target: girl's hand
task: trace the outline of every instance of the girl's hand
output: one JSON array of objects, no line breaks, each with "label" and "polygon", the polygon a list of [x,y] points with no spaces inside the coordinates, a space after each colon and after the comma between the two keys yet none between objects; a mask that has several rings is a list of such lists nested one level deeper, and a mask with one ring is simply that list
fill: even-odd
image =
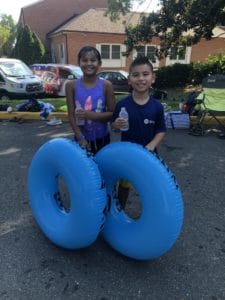
[{"label": "girl's hand", "polygon": [[88,142],[87,141],[82,133],[78,134],[76,134],[74,135],[74,139],[81,147],[85,147],[85,149],[88,145]]},{"label": "girl's hand", "polygon": [[85,119],[86,113],[85,115],[85,110],[83,109],[79,109],[75,111],[76,118],[77,117],[80,119]]},{"label": "girl's hand", "polygon": [[88,142],[85,140],[80,140],[82,141],[78,141],[79,145],[83,148],[88,148]]}]

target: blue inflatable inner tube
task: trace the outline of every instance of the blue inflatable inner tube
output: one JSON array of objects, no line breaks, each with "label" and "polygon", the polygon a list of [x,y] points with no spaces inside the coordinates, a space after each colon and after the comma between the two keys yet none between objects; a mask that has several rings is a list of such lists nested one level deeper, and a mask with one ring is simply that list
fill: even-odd
[{"label": "blue inflatable inner tube", "polygon": [[[98,167],[92,157],[88,157],[87,153],[77,143],[65,138],[56,138],[44,144],[36,153],[33,158],[29,169],[28,178],[28,188],[30,203],[33,215],[35,219],[46,236],[54,243],[59,246],[70,249],[76,249],[86,247],[95,241],[104,222],[104,216],[103,211],[106,205],[106,192]],[[58,182],[58,177],[62,177],[68,189],[70,200],[70,207],[69,212],[64,208],[60,200]]]},{"label": "blue inflatable inner tube", "polygon": [[[95,160],[99,166],[100,170],[105,181],[108,196],[111,200],[111,203],[102,232],[104,239],[116,250],[129,257],[142,260],[147,259],[154,259],[164,254],[170,249],[177,239],[180,233],[183,221],[183,203],[180,190],[174,176],[168,168],[155,154],[150,152],[142,146],[133,143],[125,142],[116,142],[102,148],[95,156]],[[118,208],[118,200],[115,194],[115,186],[121,178],[128,180],[139,194],[142,207],[142,212],[138,220],[131,219],[124,211]]]}]

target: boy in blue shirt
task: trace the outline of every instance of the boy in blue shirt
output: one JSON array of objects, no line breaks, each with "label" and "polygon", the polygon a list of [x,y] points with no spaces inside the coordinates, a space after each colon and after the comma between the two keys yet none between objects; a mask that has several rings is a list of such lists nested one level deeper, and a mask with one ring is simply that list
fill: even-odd
[{"label": "boy in blue shirt", "polygon": [[[164,137],[165,136],[166,128],[164,116],[164,110],[162,104],[152,96],[150,96],[150,90],[151,86],[155,81],[155,76],[153,72],[153,66],[147,57],[139,56],[131,63],[129,70],[129,75],[128,79],[132,89],[132,93],[128,96],[117,103],[112,118],[112,127],[121,130],[121,141],[127,141],[136,143],[142,145],[151,151],[157,152],[157,147]],[[129,193],[130,184],[121,179],[118,190],[118,197],[122,208],[126,208],[125,207]],[[127,127],[127,121],[119,116],[122,107],[125,107],[129,117],[129,129],[125,131],[122,129]]]}]

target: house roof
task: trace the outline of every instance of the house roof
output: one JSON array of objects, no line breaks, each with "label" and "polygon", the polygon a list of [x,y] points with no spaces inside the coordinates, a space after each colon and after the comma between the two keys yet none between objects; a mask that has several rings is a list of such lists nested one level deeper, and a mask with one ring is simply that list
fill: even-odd
[{"label": "house roof", "polygon": [[44,41],[46,38],[47,33],[57,28],[61,24],[75,15],[81,14],[93,7],[104,8],[108,6],[107,0],[39,0],[30,5],[24,6],[21,10],[20,17],[18,23],[21,24],[30,26],[32,30],[36,32],[42,39]]},{"label": "house roof", "polygon": [[133,12],[128,13],[124,16],[120,15],[119,19],[115,22],[110,21],[110,17],[105,15],[106,9],[97,8],[93,8],[78,16],[73,18],[64,25],[58,28],[58,29],[51,33],[51,35],[55,35],[55,34],[67,31],[93,32],[104,33],[108,33],[125,34],[125,28],[124,23],[128,24],[137,25],[141,17],[141,13]]},{"label": "house roof", "polygon": [[[67,22],[63,25],[58,27],[57,29],[52,31],[49,35],[52,36],[64,32],[75,32],[73,31],[81,32],[108,33],[125,34],[125,24],[137,25],[143,13],[133,12],[128,13],[124,16],[120,15],[119,19],[115,22],[110,21],[110,17],[105,15],[107,9],[103,8],[92,8],[82,14],[73,17]],[[225,38],[225,26],[216,26],[213,31],[213,37]],[[184,33],[184,35],[192,33],[189,31],[188,33]]]}]

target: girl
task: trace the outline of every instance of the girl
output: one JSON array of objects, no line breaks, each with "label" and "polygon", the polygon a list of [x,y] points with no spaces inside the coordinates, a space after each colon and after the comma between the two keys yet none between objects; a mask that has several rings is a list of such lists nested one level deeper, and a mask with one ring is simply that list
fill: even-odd
[{"label": "girl", "polygon": [[87,46],[82,48],[78,54],[78,63],[83,72],[83,77],[74,81],[74,80],[68,82],[66,86],[66,95],[68,111],[68,119],[75,136],[75,140],[82,146],[86,147],[94,154],[100,149],[107,144],[110,143],[110,139],[109,130],[107,122],[111,119],[115,105],[115,99],[112,84],[108,81],[97,77],[98,70],[101,65],[101,57],[99,51],[93,47]]}]

